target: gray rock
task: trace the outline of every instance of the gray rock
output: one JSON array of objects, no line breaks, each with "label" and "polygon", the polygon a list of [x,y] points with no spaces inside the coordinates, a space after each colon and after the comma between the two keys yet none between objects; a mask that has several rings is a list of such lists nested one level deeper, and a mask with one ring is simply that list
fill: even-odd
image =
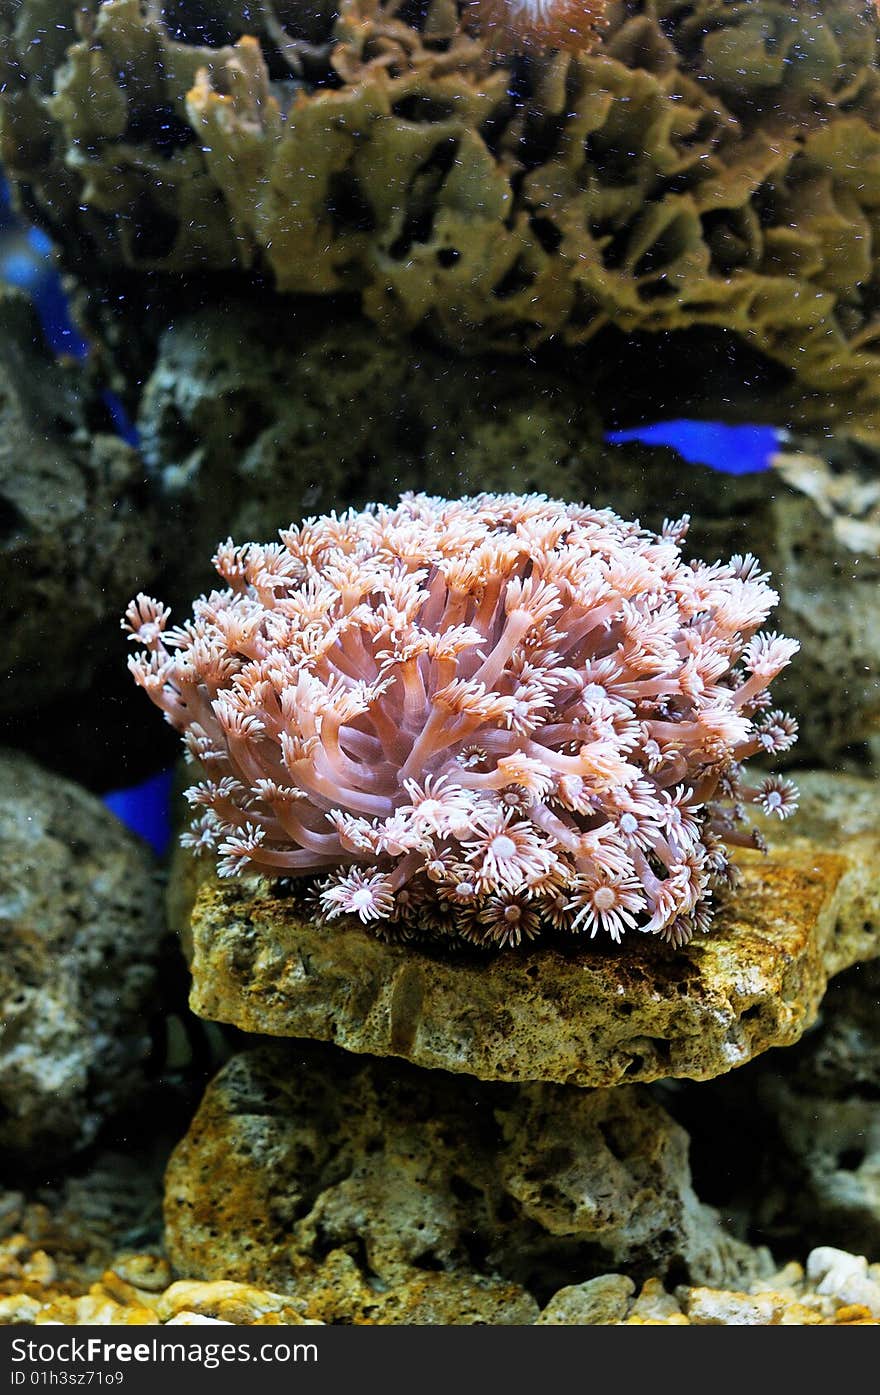
[{"label": "gray rock", "polygon": [[869,1097],[880,1093],[880,960],[855,966],[830,984],[820,1011],[819,1022],[785,1061],[787,1074],[801,1088],[837,1099],[853,1094]]},{"label": "gray rock", "polygon": [[132,1102],[143,1077],[158,946],[164,930],[159,892],[150,855],[95,798],[16,753],[0,753],[0,916],[5,949],[0,964],[0,1147],[15,1152],[51,1148],[53,1159],[91,1143],[107,1115]]},{"label": "gray rock", "polygon": [[626,1316],[635,1287],[631,1279],[619,1274],[610,1274],[597,1277],[582,1284],[569,1286],[561,1289],[555,1294],[537,1319],[537,1325],[600,1325],[618,1322]]},{"label": "gray rock", "polygon": [[145,494],[144,469],[135,451],[116,436],[94,431],[95,414],[105,411],[80,365],[57,366],[45,349],[37,320],[24,296],[0,295],[0,662],[0,712],[11,715],[46,706],[51,700],[83,692],[109,654],[124,664],[124,648],[117,621],[133,591],[150,588],[155,569],[152,517]]},{"label": "gray rock", "polygon": [[294,1283],[311,1316],[323,1315],[313,1305],[329,1285],[344,1283],[355,1296],[365,1284],[400,1295],[442,1276],[469,1285],[506,1284],[522,1295],[550,1296],[560,1285],[582,1282],[620,1264],[635,1274],[687,1273],[703,1282],[730,1281],[766,1268],[766,1256],[727,1236],[715,1211],[699,1202],[691,1187],[685,1132],[639,1087],[592,1091],[546,1086],[486,1086],[396,1063],[366,1062],[329,1048],[305,1044],[278,1044],[237,1055],[216,1077],[166,1173],[166,1242],[177,1272],[202,1279],[231,1278],[284,1290]]},{"label": "gray rock", "polygon": [[780,1162],[787,1170],[789,1179],[783,1215],[788,1224],[798,1226],[809,1241],[858,1250],[873,1256],[880,1253],[880,1102],[867,1095],[833,1099],[793,1086],[782,1078],[765,1077],[760,1084],[760,1099],[767,1113],[775,1121],[783,1146]]},{"label": "gray rock", "polygon": [[[192,593],[214,583],[209,560],[218,541],[230,533],[238,540],[273,537],[279,528],[308,515],[377,500],[394,500],[403,489],[421,489],[453,497],[483,489],[533,491],[574,498],[583,486],[578,458],[601,447],[600,418],[583,393],[546,369],[484,355],[461,360],[428,346],[383,340],[368,322],[348,316],[318,317],[292,305],[284,307],[285,332],[251,299],[234,298],[221,305],[178,313],[159,341],[156,362],[143,393],[137,418],[144,458],[161,492],[170,524],[188,539],[176,593],[187,605]],[[437,383],[442,383],[442,410],[438,410]]]}]

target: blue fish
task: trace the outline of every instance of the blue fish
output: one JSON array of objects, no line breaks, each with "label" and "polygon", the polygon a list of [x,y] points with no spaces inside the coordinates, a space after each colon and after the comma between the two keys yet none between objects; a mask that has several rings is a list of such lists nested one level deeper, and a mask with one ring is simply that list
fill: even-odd
[{"label": "blue fish", "polygon": [[104,804],[123,824],[149,844],[157,855],[162,855],[167,849],[171,836],[171,798],[173,770],[166,769],[134,786],[106,793],[103,797]]},{"label": "blue fish", "polygon": [[780,449],[785,434],[772,427],[756,425],[730,425],[725,423],[686,419],[676,419],[635,428],[607,433],[606,440],[613,445],[634,442],[672,447],[689,463],[703,465],[723,473],[738,476],[770,469],[772,455]]},{"label": "blue fish", "polygon": [[[51,240],[38,228],[24,228],[16,218],[9,201],[7,186],[0,179],[0,279],[26,292],[32,300],[48,346],[55,356],[65,356],[81,361],[88,357],[89,345],[70,317],[67,297],[53,260]],[[137,446],[139,437],[118,396],[106,389],[101,395],[117,434],[129,444]]]}]

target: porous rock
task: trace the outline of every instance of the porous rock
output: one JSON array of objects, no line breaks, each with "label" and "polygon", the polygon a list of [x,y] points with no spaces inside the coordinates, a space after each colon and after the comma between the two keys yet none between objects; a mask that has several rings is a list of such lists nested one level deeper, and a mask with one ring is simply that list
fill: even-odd
[{"label": "porous rock", "polygon": [[601,1325],[618,1322],[627,1315],[635,1285],[632,1280],[621,1274],[609,1274],[600,1276],[581,1284],[568,1286],[559,1290],[542,1311],[537,1320],[537,1325]]},{"label": "porous rock", "polygon": [[862,965],[859,972],[876,973],[866,965],[880,954],[880,783],[877,779],[820,770],[794,772],[799,792],[799,807],[796,815],[782,824],[758,815],[756,820],[774,845],[792,855],[808,855],[810,849],[820,848],[843,856],[847,864],[838,888],[834,929],[824,951],[829,975],[834,975],[854,964]]},{"label": "porous rock", "polygon": [[150,1044],[149,1027],[158,948],[164,927],[159,890],[149,852],[97,800],[77,786],[57,778],[18,753],[0,753],[0,841],[3,847],[0,893],[4,946],[0,969],[0,1144],[12,1153],[50,1147],[55,1158],[92,1142],[104,1118],[133,1099],[143,1080],[143,1063]]},{"label": "porous rock", "polygon": [[[597,412],[572,385],[550,370],[482,354],[463,361],[431,346],[381,340],[366,319],[341,312],[330,320],[314,311],[284,310],[286,332],[250,297],[230,294],[223,305],[178,311],[159,340],[155,364],[139,401],[138,426],[144,459],[161,496],[171,529],[188,536],[188,549],[168,581],[185,600],[209,581],[209,559],[220,537],[272,538],[280,527],[308,515],[394,497],[408,487],[453,496],[486,489],[536,491],[553,496],[576,496],[583,484],[581,461],[601,447],[602,433]],[[438,411],[437,382],[443,382],[443,410]]]},{"label": "porous rock", "polygon": [[7,292],[0,297],[0,334],[4,346],[0,366],[0,636],[0,710],[8,715],[43,707],[63,693],[67,699],[86,688],[109,653],[122,658],[117,617],[133,590],[150,584],[156,565],[142,466],[134,450],[111,432],[105,411],[79,365],[57,366],[43,347],[39,324],[25,297]]},{"label": "porous rock", "polygon": [[[658,1279],[648,1279],[634,1298],[633,1282],[621,1274],[610,1274],[559,1290],[535,1320],[538,1325],[877,1325],[878,1265],[867,1266],[865,1258],[823,1248],[808,1258],[809,1275],[795,1262],[766,1280],[755,1282],[743,1292],[682,1285],[669,1294]],[[114,1325],[318,1325],[319,1320],[301,1317],[296,1298],[232,1281],[177,1281],[160,1294],[134,1290],[123,1294],[116,1269],[111,1269],[86,1294],[14,1293],[0,1299],[0,1325],[89,1325],[95,1323]],[[830,1275],[814,1263],[814,1256],[836,1256]],[[868,1301],[854,1302],[847,1296],[856,1290]],[[443,1276],[426,1276],[426,1286]],[[474,1320],[484,1320],[476,1310]]]},{"label": "porous rock", "polygon": [[[775,1061],[773,1069],[759,1070],[747,1086],[748,1097],[737,1104],[746,1130],[754,1139],[770,1130],[777,1144],[752,1163],[751,1197],[746,1206],[765,1233],[798,1233],[810,1244],[877,1251],[880,1241],[880,1037],[877,1009],[880,998],[880,961],[855,965],[832,982],[821,1006],[818,1022],[794,1048]],[[874,902],[871,912],[876,925],[876,875],[871,886],[869,863],[862,872]],[[699,1145],[704,1169],[711,1150],[708,1138]],[[718,1104],[730,1117],[731,1101],[718,1100]],[[716,1145],[724,1148],[723,1136]]]},{"label": "porous rock", "polygon": [[177,1271],[207,1279],[227,1277],[296,1294],[305,1315],[327,1320],[434,1321],[440,1304],[448,1321],[528,1321],[537,1313],[533,1292],[551,1293],[563,1277],[585,1281],[618,1262],[644,1274],[676,1269],[712,1280],[760,1272],[767,1258],[726,1235],[715,1212],[699,1203],[689,1183],[686,1135],[645,1090],[585,1091],[543,1086],[468,1086],[440,1072],[424,1073],[398,1063],[368,1062],[309,1044],[274,1044],[234,1057],[210,1086],[188,1133],[173,1154],[166,1176],[166,1244]]},{"label": "porous rock", "polygon": [[[327,1321],[390,1322],[508,1321],[517,1286],[434,1270],[417,1270],[381,1294],[346,1250],[332,1250],[325,1260],[319,1282],[303,1286],[298,1280],[280,1291],[232,1279],[173,1278],[168,1261],[156,1250],[113,1251],[138,1205],[138,1178],[124,1159],[107,1159],[107,1169],[92,1178],[88,1197],[68,1195],[64,1206],[27,1202],[20,1194],[0,1193],[0,1325],[27,1324],[310,1325],[323,1319],[306,1313],[323,1313]],[[552,1325],[618,1324],[638,1325],[815,1324],[858,1325],[877,1323],[880,1310],[880,1265],[826,1245],[811,1252],[804,1267],[791,1261],[775,1274],[757,1252],[750,1263],[725,1264],[712,1281],[688,1286],[650,1276],[639,1288],[626,1273],[607,1273],[551,1291],[538,1317],[537,1304],[520,1302],[521,1321]],[[714,1231],[706,1211],[704,1233],[709,1239]]]},{"label": "porous rock", "polygon": [[[799,814],[776,829],[775,836],[792,849],[810,844],[835,847],[846,854],[848,868],[841,880],[834,933],[828,944],[828,959],[835,970],[814,1023],[795,1045],[755,1060],[742,1071],[706,1084],[676,1088],[672,1108],[691,1135],[693,1172],[708,1196],[746,1231],[771,1238],[798,1236],[803,1245],[833,1245],[877,1252],[880,1241],[880,1106],[877,1101],[880,1078],[880,959],[875,958],[880,915],[880,789],[876,781],[819,771],[795,772],[802,792]],[[837,973],[840,962],[861,955],[866,958]]]},{"label": "porous rock", "polygon": [[[811,846],[741,857],[742,883],[721,909],[711,932],[678,951],[633,932],[621,944],[572,940],[483,957],[432,953],[408,944],[384,943],[352,921],[319,927],[293,911],[283,885],[269,881],[229,882],[207,875],[195,899],[187,941],[191,943],[192,1007],[196,1014],[259,1034],[327,1039],[351,1051],[404,1057],[417,1064],[499,1081],[545,1080],[582,1086],[607,1086],[674,1076],[708,1079],[743,1063],[769,1047],[794,1043],[815,1017],[829,974],[825,958],[838,921],[839,887],[849,865],[844,856]],[[833,952],[836,969],[844,953],[838,939]]]},{"label": "porous rock", "polygon": [[781,1143],[777,1163],[788,1184],[780,1214],[815,1243],[821,1239],[836,1246],[863,1247],[875,1254],[880,1246],[880,1105],[870,1092],[829,1097],[796,1083],[769,1075],[761,1081],[759,1099],[767,1117],[774,1119]]}]

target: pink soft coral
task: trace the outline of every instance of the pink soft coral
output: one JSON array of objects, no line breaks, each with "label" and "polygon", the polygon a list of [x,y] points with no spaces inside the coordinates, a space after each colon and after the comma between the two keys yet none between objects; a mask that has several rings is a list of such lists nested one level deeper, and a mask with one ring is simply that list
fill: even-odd
[{"label": "pink soft coral", "polygon": [[749,843],[744,803],[784,817],[794,809],[794,786],[773,776],[749,790],[740,780],[743,757],[785,749],[795,740],[795,722],[770,706],[766,687],[798,648],[796,641],[757,631],[778,599],[750,555],[711,565],[680,560],[686,519],[653,533],[612,513],[530,496],[486,495],[455,501],[406,494],[398,505],[308,520],[270,545],[223,543],[213,560],[228,588],[197,600],[192,621],[168,630],[168,611],[142,594],[129,606],[124,625],[145,649],[129,661],[134,677],[182,734],[190,757],[210,776],[187,791],[198,812],[186,844],[217,854],[220,875],[257,871],[280,876],[325,873],[315,892],[323,916],[353,915],[391,934],[444,933],[482,943],[515,944],[547,928],[619,938],[635,927],[679,945],[709,924],[711,887],[731,874],[724,843]]}]

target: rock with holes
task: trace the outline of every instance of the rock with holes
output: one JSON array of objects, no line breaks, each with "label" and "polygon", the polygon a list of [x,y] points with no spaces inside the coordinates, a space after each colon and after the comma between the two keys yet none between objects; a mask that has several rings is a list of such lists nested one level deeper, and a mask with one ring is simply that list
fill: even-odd
[{"label": "rock with holes", "polygon": [[876,969],[868,964],[880,955],[880,780],[822,770],[800,771],[795,776],[799,791],[798,813],[783,824],[757,816],[764,833],[779,848],[785,848],[788,855],[809,854],[810,849],[821,848],[845,857],[846,868],[839,886],[833,934],[824,949],[829,976],[856,964],[860,965],[858,973],[866,975],[866,983],[876,982]]},{"label": "rock with holes", "polygon": [[1,5],[3,160],[61,244],[94,281],[121,266],[141,271],[266,270],[283,293],[357,295],[367,315],[391,335],[416,327],[457,346],[494,345],[520,353],[552,339],[599,356],[622,335],[716,331],[715,345],[732,340],[763,356],[796,414],[816,420],[849,418],[859,433],[880,433],[877,348],[872,317],[876,298],[880,84],[875,7],[860,0],[826,0],[821,9],[787,0],[759,0],[745,20],[739,8],[702,0],[693,5],[613,6],[596,51],[549,55],[512,69],[449,0],[407,10],[384,0],[349,0],[307,7],[285,0],[257,7],[231,1],[210,9],[122,0],[5,0]]},{"label": "rock with holes", "polygon": [[[382,341],[365,318],[342,314],[332,318],[299,308],[284,312],[290,332],[279,337],[276,319],[250,297],[230,295],[223,304],[179,314],[159,338],[156,360],[141,398],[138,422],[142,453],[168,513],[169,527],[188,539],[171,583],[182,603],[213,581],[209,559],[219,539],[230,534],[237,540],[273,536],[280,525],[341,506],[391,498],[409,487],[449,496],[488,489],[542,492],[554,497],[576,497],[588,486],[585,465],[603,452],[602,429],[596,410],[573,385],[552,371],[484,355],[459,360],[425,344],[415,355],[408,343]],[[437,381],[443,384],[443,408],[438,410]]]},{"label": "rock with holes", "polygon": [[880,1252],[880,1000],[880,962],[855,965],[832,984],[823,1002],[817,1027],[782,1061],[780,1070],[760,1074],[753,1100],[781,1141],[763,1169],[770,1182],[758,1203],[766,1223],[804,1234],[809,1243],[864,1249],[871,1254]]},{"label": "rock with holes", "polygon": [[235,1056],[214,1080],[166,1173],[166,1242],[177,1271],[204,1279],[226,1277],[295,1294],[304,1315],[329,1321],[528,1321],[538,1313],[534,1295],[548,1296],[561,1281],[583,1281],[620,1263],[637,1274],[703,1275],[708,1283],[762,1271],[767,1258],[726,1235],[715,1212],[700,1203],[691,1188],[685,1134],[645,1090],[584,1091],[554,1086],[466,1085],[441,1072],[424,1073],[398,1063],[367,1061],[312,1044],[274,1044]]},{"label": "rock with holes", "polygon": [[[134,587],[149,585],[155,570],[150,511],[144,493],[143,469],[135,451],[113,434],[105,408],[78,365],[57,366],[42,346],[42,335],[33,310],[24,297],[8,292],[0,295],[0,334],[4,343],[0,371],[0,673],[0,712],[7,716],[39,708],[63,694],[67,700],[86,689],[109,654],[119,661],[117,617]],[[63,729],[52,734],[55,743],[67,744]],[[106,432],[94,429],[106,417]]]},{"label": "rock with holes", "polygon": [[604,1325],[620,1323],[627,1315],[636,1286],[631,1279],[621,1274],[606,1274],[576,1285],[566,1286],[558,1291],[543,1310],[537,1320],[538,1325]]},{"label": "rock with holes", "polygon": [[775,1120],[782,1146],[776,1158],[777,1173],[786,1184],[785,1197],[777,1202],[775,1220],[797,1228],[810,1242],[862,1249],[871,1255],[880,1252],[880,1104],[874,1094],[852,1092],[832,1098],[804,1087],[803,1083],[769,1077],[761,1080],[759,1100],[767,1116]]},{"label": "rock with holes", "polygon": [[484,956],[427,952],[411,944],[384,943],[353,921],[320,927],[296,912],[283,883],[222,881],[205,872],[184,937],[191,953],[191,1005],[197,1014],[259,1034],[332,1040],[351,1051],[403,1057],[417,1064],[494,1080],[545,1080],[584,1086],[607,1086],[672,1076],[706,1079],[724,1073],[771,1047],[794,1043],[814,1018],[827,983],[830,954],[835,968],[880,948],[876,933],[848,946],[835,932],[850,863],[844,853],[805,844],[741,857],[741,885],[727,900],[710,932],[679,951],[632,932],[621,944],[573,939]]},{"label": "rock with holes", "polygon": [[849,1095],[880,1096],[880,960],[854,966],[831,983],[823,1001],[817,1025],[787,1057],[785,1063],[787,1076],[800,1087],[833,1099]]},{"label": "rock with holes", "polygon": [[143,1083],[159,945],[164,931],[160,895],[149,853],[97,799],[16,753],[0,753],[0,913],[4,942],[0,965],[0,1147],[9,1154],[39,1150],[56,1158],[91,1143],[104,1120],[121,1106],[130,1104]]},{"label": "rock with holes", "polygon": [[[730,1215],[762,1235],[784,1237],[790,1253],[802,1254],[809,1245],[840,1245],[880,1255],[880,1105],[880,958],[875,958],[880,923],[880,785],[875,781],[817,771],[797,773],[803,801],[798,815],[776,831],[792,849],[806,846],[809,839],[845,852],[849,868],[841,879],[834,931],[826,954],[834,975],[821,1002],[817,1019],[799,1041],[782,1053],[772,1052],[743,1069],[712,1083],[676,1088],[675,1114],[690,1131],[695,1174],[719,1179],[712,1198]],[[798,1237],[798,1250],[788,1237]]]},{"label": "rock with holes", "polygon": [[[348,1270],[348,1292],[354,1291],[356,1266],[340,1251],[327,1261],[327,1288],[307,1298],[298,1291],[277,1292],[232,1280],[178,1280],[169,1284],[168,1264],[147,1253],[119,1256],[86,1291],[76,1282],[61,1287],[46,1276],[48,1256],[43,1254],[41,1276],[35,1277],[35,1263],[26,1261],[30,1274],[18,1273],[12,1257],[8,1279],[0,1279],[0,1324],[72,1325],[113,1324],[315,1326],[323,1320],[302,1315],[306,1307],[327,1312],[327,1321],[344,1320],[356,1310],[356,1322],[395,1322],[509,1322],[512,1309],[502,1307],[503,1284],[471,1283],[440,1272],[426,1273],[382,1293],[361,1284],[359,1308],[340,1300]],[[535,1304],[521,1304],[521,1322],[542,1325],[877,1325],[880,1320],[880,1264],[868,1264],[865,1257],[822,1246],[807,1256],[807,1273],[797,1262],[745,1284],[741,1290],[679,1284],[669,1293],[658,1278],[647,1279],[638,1292],[632,1280],[621,1274],[607,1274],[557,1290],[535,1319]],[[310,1338],[303,1332],[297,1340],[301,1351]]]}]

